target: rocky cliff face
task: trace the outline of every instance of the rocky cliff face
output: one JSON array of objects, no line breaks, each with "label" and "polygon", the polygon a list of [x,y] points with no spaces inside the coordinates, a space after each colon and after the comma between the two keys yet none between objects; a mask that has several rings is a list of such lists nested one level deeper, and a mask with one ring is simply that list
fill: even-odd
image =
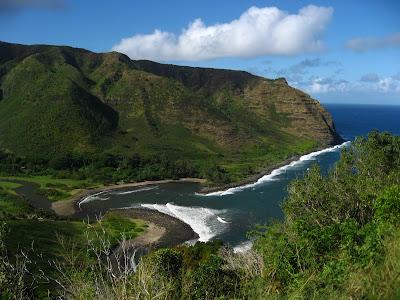
[{"label": "rocky cliff face", "polygon": [[288,121],[287,126],[282,123],[285,130],[299,136],[311,137],[323,144],[327,144],[332,145],[337,144],[343,141],[336,131],[332,117],[319,102],[313,99],[308,95],[303,92],[288,85],[285,79],[281,78],[273,81],[263,80],[259,80],[256,86],[247,89],[245,95],[245,99],[253,99],[252,108],[256,110],[261,110],[265,107],[279,114],[286,116]]}]

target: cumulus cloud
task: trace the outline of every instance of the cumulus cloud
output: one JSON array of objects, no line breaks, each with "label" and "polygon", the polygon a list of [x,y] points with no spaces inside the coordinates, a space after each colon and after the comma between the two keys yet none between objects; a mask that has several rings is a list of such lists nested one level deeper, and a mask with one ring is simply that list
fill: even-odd
[{"label": "cumulus cloud", "polygon": [[337,93],[355,92],[362,93],[367,93],[371,92],[388,94],[386,93],[400,93],[400,78],[395,77],[397,75],[381,78],[376,74],[371,73],[363,76],[366,79],[352,82],[343,79],[339,79],[334,76],[323,77],[319,77],[311,76],[307,82],[303,82],[299,87],[304,89],[308,92],[312,94],[320,94],[332,92]]},{"label": "cumulus cloud", "polygon": [[223,23],[207,26],[200,18],[194,21],[178,35],[157,29],[152,34],[139,34],[123,39],[111,49],[127,54],[133,59],[148,59],[161,61],[170,60],[184,60],[189,61],[204,60],[225,57],[252,57],[264,55],[290,55],[323,50],[322,36],[332,16],[333,9],[329,7],[321,7],[310,5],[299,10],[297,14],[290,14],[275,7],[251,7],[238,18],[228,23]]},{"label": "cumulus cloud", "polygon": [[352,50],[358,52],[363,52],[374,49],[385,48],[400,47],[400,32],[398,32],[384,37],[376,38],[369,37],[363,38],[358,38],[350,40],[347,43],[347,47]]},{"label": "cumulus cloud", "polygon": [[348,81],[343,79],[337,79],[333,76],[323,77],[316,77],[312,76],[304,88],[310,93],[318,94],[322,93],[335,92],[345,92],[349,90],[351,85],[352,84]]}]

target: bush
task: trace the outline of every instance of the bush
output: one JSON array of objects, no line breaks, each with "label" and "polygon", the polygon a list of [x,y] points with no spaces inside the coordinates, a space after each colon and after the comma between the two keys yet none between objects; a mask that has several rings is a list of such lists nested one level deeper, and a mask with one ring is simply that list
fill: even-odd
[{"label": "bush", "polygon": [[178,275],[181,269],[182,265],[182,255],[178,250],[172,249],[167,248],[165,249],[161,249],[156,251],[150,256],[150,260],[163,276],[173,277]]},{"label": "bush", "polygon": [[400,220],[400,186],[396,185],[388,188],[378,197],[375,203],[375,214],[374,216],[377,222],[384,223],[398,223]]},{"label": "bush", "polygon": [[321,297],[339,289],[345,285],[349,274],[355,270],[364,270],[384,262],[385,258],[385,240],[390,238],[398,229],[398,222],[400,215],[400,176],[400,138],[386,133],[371,132],[368,136],[356,139],[349,149],[343,151],[340,160],[325,177],[317,166],[312,167],[305,175],[303,179],[294,180],[288,187],[288,195],[283,204],[285,216],[284,221],[271,226],[264,227],[254,234],[258,237],[254,247],[263,255],[265,266],[270,274],[266,281],[269,290],[273,293],[282,293],[290,297]]},{"label": "bush", "polygon": [[213,255],[206,261],[201,263],[198,268],[194,269],[190,277],[189,290],[186,291],[188,299],[214,299],[223,296],[232,298],[237,291],[237,287],[239,282],[239,278],[235,272],[231,270],[226,270],[224,267],[224,263],[221,257]]}]

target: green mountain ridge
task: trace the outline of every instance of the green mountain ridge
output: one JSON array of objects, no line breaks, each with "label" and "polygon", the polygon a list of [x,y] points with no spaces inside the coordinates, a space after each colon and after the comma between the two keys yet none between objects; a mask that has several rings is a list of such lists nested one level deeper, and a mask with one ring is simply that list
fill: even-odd
[{"label": "green mountain ridge", "polygon": [[109,153],[122,156],[137,154],[144,157],[164,155],[172,160],[183,159],[190,161],[216,161],[230,173],[240,176],[284,159],[294,154],[299,154],[321,147],[338,143],[342,140],[336,131],[330,114],[315,100],[306,94],[289,86],[284,78],[270,80],[241,71],[178,66],[140,60],[131,60],[125,55],[116,52],[100,53],[64,46],[35,45],[29,46],[0,42],[0,148],[31,159],[48,161],[55,157],[71,153],[76,154]]}]

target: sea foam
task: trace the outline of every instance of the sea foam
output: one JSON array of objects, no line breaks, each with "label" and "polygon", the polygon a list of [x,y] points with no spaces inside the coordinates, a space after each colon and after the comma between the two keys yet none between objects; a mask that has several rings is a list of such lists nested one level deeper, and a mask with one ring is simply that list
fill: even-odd
[{"label": "sea foam", "polygon": [[101,191],[101,192],[91,195],[88,196],[84,198],[78,202],[78,207],[80,208],[82,204],[97,200],[101,200],[102,201],[107,200],[110,198],[108,197],[101,197],[99,196],[106,193],[109,191]]},{"label": "sea foam", "polygon": [[162,213],[167,214],[180,220],[189,225],[199,236],[199,241],[206,242],[225,231],[228,225],[226,224],[229,223],[218,215],[225,212],[222,210],[217,210],[201,207],[190,207],[180,206],[170,203],[164,205],[160,204],[141,204],[142,207],[150,209],[156,210]]},{"label": "sea foam", "polygon": [[274,170],[270,173],[265,175],[260,178],[255,182],[240,186],[230,188],[225,190],[213,192],[207,194],[203,194],[195,193],[200,196],[219,196],[230,195],[241,191],[246,189],[251,188],[264,183],[277,180],[277,176],[285,172],[289,169],[299,165],[307,161],[315,160],[319,155],[330,152],[334,152],[350,144],[350,142],[344,142],[344,143],[318,151],[313,152],[302,156],[297,160],[293,161],[290,163]]},{"label": "sea foam", "polygon": [[111,198],[109,197],[103,197],[99,196],[107,193],[108,194],[122,195],[135,193],[152,190],[158,188],[158,186],[151,186],[149,187],[145,187],[137,189],[121,192],[109,190],[103,191],[100,192],[92,195],[90,195],[84,198],[80,201],[78,203],[78,207],[80,208],[82,204],[87,203],[93,201],[103,201],[108,200]]},{"label": "sea foam", "polygon": [[138,189],[132,190],[121,192],[114,192],[114,194],[121,195],[136,193],[146,191],[153,190],[158,188],[158,186],[149,186],[151,187],[146,187]]}]

